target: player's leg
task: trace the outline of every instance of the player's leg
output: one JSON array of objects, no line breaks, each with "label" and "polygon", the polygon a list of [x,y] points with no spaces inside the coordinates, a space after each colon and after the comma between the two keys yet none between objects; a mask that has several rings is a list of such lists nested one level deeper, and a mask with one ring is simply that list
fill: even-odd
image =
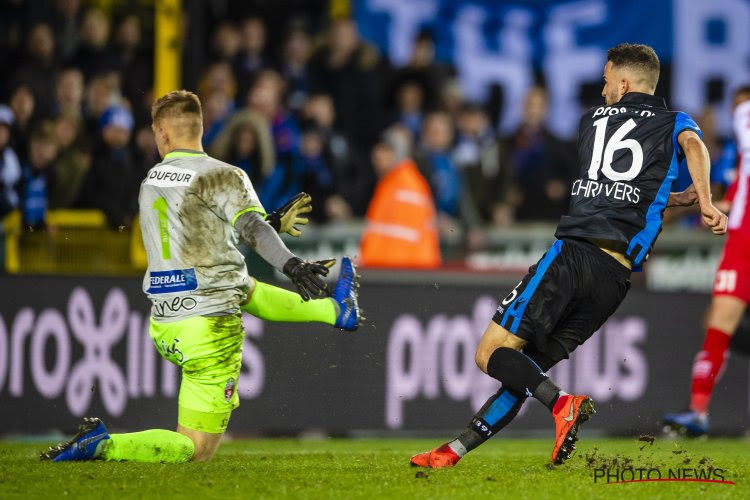
[{"label": "player's leg", "polygon": [[343,257],[341,263],[340,274],[331,297],[305,301],[296,293],[255,280],[251,278],[247,301],[241,306],[243,310],[259,318],[271,321],[298,322],[319,322],[347,330],[355,330],[359,325],[361,313],[358,307],[356,267],[348,257]]},{"label": "player's leg", "polygon": [[708,312],[706,324],[707,328],[703,345],[693,364],[692,376],[690,409],[700,414],[706,414],[715,383],[723,372],[728,355],[728,350],[731,337],[739,324],[746,307],[746,303],[737,297],[726,295],[717,295],[713,299]]},{"label": "player's leg", "polygon": [[[412,466],[441,467],[452,466],[464,455],[484,442],[503,428],[516,416],[527,396],[536,395],[546,404],[553,406],[561,391],[542,372],[541,368],[525,354],[520,352],[531,341],[548,333],[539,331],[537,336],[529,319],[522,321],[524,314],[534,316],[538,319],[544,318],[539,324],[554,325],[567,306],[566,295],[558,288],[561,281],[563,288],[567,288],[568,278],[565,271],[552,263],[561,252],[563,242],[558,241],[530,271],[519,284],[502,302],[495,316],[484,333],[477,348],[475,358],[480,370],[503,382],[503,388],[489,399],[472,419],[466,429],[455,439],[431,451],[415,455],[411,460]],[[550,302],[543,297],[550,294],[558,295],[557,300]],[[504,324],[515,331],[510,331],[500,324]],[[536,293],[538,287],[542,292]]]},{"label": "player's leg", "polygon": [[105,460],[151,462],[206,461],[212,458],[227,427],[231,413],[239,404],[237,385],[240,370],[242,345],[244,334],[240,314],[211,317],[200,316],[170,323],[151,322],[150,334],[161,356],[182,367],[182,379],[178,399],[178,431],[153,430],[124,434],[112,434],[108,442],[103,445],[97,457]]},{"label": "player's leg", "polygon": [[705,324],[706,331],[702,347],[694,360],[691,377],[691,395],[689,409],[681,412],[666,414],[663,420],[665,431],[696,437],[705,434],[708,430],[708,408],[715,385],[725,368],[729,353],[730,341],[741,321],[747,305],[750,300],[750,262],[746,254],[746,246],[735,244],[744,242],[739,240],[733,241],[731,235],[726,244],[723,256],[716,274],[712,300],[707,312]]}]

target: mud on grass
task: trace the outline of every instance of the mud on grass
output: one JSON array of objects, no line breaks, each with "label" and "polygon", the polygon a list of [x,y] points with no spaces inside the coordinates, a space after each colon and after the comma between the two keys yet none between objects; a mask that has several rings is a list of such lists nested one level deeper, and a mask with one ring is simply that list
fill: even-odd
[{"label": "mud on grass", "polygon": [[[455,468],[447,470],[426,470],[411,468],[408,464],[409,456],[440,444],[435,440],[237,440],[223,443],[216,458],[211,463],[163,464],[107,463],[41,463],[37,455],[46,445],[0,442],[0,498],[195,498],[493,498],[561,498],[562,492],[576,491],[576,498],[750,498],[750,465],[747,460],[750,443],[741,440],[665,441],[658,437],[646,446],[637,439],[586,439],[585,429],[577,453],[565,465],[548,467],[552,440],[525,440],[496,438],[464,458]],[[611,469],[631,467],[686,468],[710,467],[723,469],[727,479],[736,482],[735,486],[701,483],[646,483],[608,484],[594,481],[595,470],[602,467]]]}]

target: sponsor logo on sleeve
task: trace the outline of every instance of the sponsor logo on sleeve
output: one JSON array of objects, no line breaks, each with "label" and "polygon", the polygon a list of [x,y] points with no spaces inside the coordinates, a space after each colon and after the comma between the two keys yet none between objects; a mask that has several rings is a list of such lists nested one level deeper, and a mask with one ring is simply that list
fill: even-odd
[{"label": "sponsor logo on sleeve", "polygon": [[194,268],[184,269],[162,271],[152,271],[149,276],[150,285],[147,291],[150,294],[156,294],[171,293],[195,290],[198,285]]}]

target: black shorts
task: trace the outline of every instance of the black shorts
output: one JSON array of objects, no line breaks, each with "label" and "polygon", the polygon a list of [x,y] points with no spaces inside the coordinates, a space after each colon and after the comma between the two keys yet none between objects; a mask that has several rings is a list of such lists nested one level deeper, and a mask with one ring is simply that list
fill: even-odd
[{"label": "black shorts", "polygon": [[585,240],[565,239],[555,242],[540,261],[529,269],[528,273],[519,284],[501,303],[492,321],[530,343],[524,351],[541,353],[545,359],[544,371],[562,359],[568,358],[570,353],[587,340],[615,311],[623,300],[629,288],[631,271],[593,244]]}]

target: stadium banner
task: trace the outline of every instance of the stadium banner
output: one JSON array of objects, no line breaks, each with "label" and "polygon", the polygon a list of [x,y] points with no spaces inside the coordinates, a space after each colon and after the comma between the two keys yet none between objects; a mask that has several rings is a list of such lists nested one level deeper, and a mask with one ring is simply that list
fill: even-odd
[{"label": "stadium banner", "polygon": [[[750,79],[750,0],[713,0],[709,2],[678,0],[656,2],[649,0],[557,0],[544,2],[477,0],[458,2],[451,0],[354,0],[355,16],[363,37],[376,45],[398,66],[406,64],[410,58],[415,35],[426,28],[434,35],[437,59],[456,65],[463,94],[471,100],[486,100],[492,84],[502,88],[503,103],[500,125],[505,133],[514,129],[521,115],[524,94],[541,73],[550,95],[550,129],[564,137],[575,136],[581,104],[579,99],[582,86],[601,84],[607,49],[622,42],[643,43],[654,47],[668,71],[663,71],[674,108],[697,114],[708,101],[720,100],[720,128],[723,133],[729,132],[731,90]],[[706,89],[717,84],[724,90],[709,96]]]},{"label": "stadium banner", "polygon": [[[270,323],[245,315],[246,335],[239,388],[242,404],[232,417],[229,430],[238,434],[276,434],[318,429],[339,435],[359,430],[416,432],[460,429],[499,384],[478,371],[473,361],[474,349],[498,302],[516,283],[489,274],[365,272],[360,296],[368,320],[357,333],[343,333],[323,325]],[[101,416],[115,429],[170,428],[175,426],[179,377],[177,368],[160,359],[148,336],[148,306],[138,279],[90,279],[54,277],[0,277],[0,428],[5,432],[34,433],[73,428],[81,416]],[[599,411],[586,427],[612,433],[657,432],[661,413],[687,406],[690,366],[702,340],[701,321],[709,296],[702,294],[653,293],[636,286],[615,315],[570,359],[551,369],[551,376],[567,391],[592,395]],[[719,432],[741,433],[749,424],[748,361],[735,355],[718,387],[713,402],[712,427]],[[552,422],[545,408],[531,400],[510,428],[522,431],[550,429]]]}]

